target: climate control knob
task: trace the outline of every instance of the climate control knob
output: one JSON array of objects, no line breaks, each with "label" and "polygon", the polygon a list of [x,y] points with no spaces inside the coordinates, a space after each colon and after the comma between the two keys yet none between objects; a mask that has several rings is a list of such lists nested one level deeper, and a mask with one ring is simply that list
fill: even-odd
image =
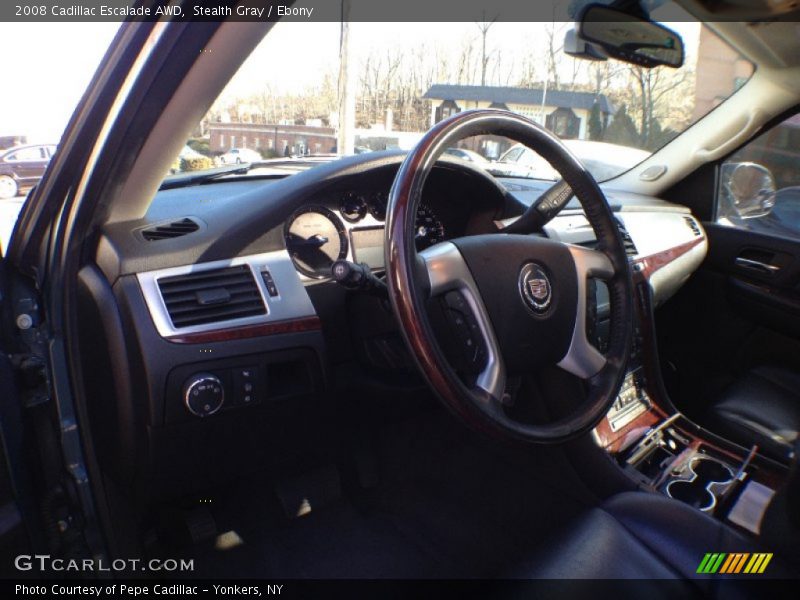
[{"label": "climate control knob", "polygon": [[216,413],[222,406],[224,402],[224,388],[222,383],[218,377],[209,373],[200,373],[193,376],[184,384],[183,393],[184,404],[189,412],[198,417],[205,417]]}]

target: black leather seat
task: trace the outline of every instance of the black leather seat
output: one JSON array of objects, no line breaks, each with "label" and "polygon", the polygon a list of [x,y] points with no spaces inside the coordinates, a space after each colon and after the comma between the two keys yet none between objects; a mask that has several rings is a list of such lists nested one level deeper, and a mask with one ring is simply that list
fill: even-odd
[{"label": "black leather seat", "polygon": [[711,406],[709,418],[712,430],[746,447],[757,444],[763,454],[786,461],[792,451],[792,446],[800,436],[800,373],[776,367],[762,366],[749,371],[732,383]]},{"label": "black leather seat", "polygon": [[[657,494],[642,492],[625,492],[612,497],[599,507],[590,510],[572,523],[566,531],[560,531],[539,555],[532,556],[511,573],[512,577],[530,579],[647,579],[674,580],[672,584],[665,584],[663,591],[674,597],[674,592],[681,592],[684,596],[718,594],[720,583],[729,576],[697,574],[697,570],[706,553],[766,551],[757,549],[753,543],[722,523],[687,505]],[[776,556],[765,571],[764,577],[792,577]]]}]

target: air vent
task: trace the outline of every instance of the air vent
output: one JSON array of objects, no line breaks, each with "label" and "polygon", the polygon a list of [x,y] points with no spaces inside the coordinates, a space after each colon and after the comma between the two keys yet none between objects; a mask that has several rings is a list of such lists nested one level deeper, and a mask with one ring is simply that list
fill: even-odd
[{"label": "air vent", "polygon": [[158,279],[158,285],[174,328],[181,328],[266,314],[266,309],[251,270],[247,264],[233,267],[209,270]]},{"label": "air vent", "polygon": [[637,249],[634,243],[623,222],[619,219],[615,219],[622,238],[625,249],[626,255],[629,257],[635,257],[638,253]]},{"label": "air vent", "polygon": [[700,228],[694,218],[689,216],[685,216],[684,219],[687,224],[692,231],[695,237],[702,237],[702,232]]},{"label": "air vent", "polygon": [[148,241],[154,241],[179,237],[195,232],[199,229],[199,225],[193,220],[187,217],[181,220],[143,230],[142,233],[143,238]]}]

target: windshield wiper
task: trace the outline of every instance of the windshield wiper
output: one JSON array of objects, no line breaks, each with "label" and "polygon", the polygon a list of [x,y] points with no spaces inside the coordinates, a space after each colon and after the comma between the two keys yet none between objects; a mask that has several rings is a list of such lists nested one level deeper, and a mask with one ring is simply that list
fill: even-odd
[{"label": "windshield wiper", "polygon": [[232,175],[246,174],[255,166],[259,165],[259,163],[243,163],[241,164],[231,165],[202,171],[176,174],[165,178],[160,185],[159,190],[163,190],[202,184],[225,176]]}]

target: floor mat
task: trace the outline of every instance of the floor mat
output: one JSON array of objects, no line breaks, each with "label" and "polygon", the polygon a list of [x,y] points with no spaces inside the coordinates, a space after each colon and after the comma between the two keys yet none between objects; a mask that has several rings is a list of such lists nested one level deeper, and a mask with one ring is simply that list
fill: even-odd
[{"label": "floor mat", "polygon": [[383,464],[390,472],[384,474],[381,506],[400,530],[437,555],[447,559],[442,577],[492,577],[507,570],[520,556],[531,552],[553,531],[598,501],[575,476],[559,448],[541,446],[530,448],[511,447],[479,438],[456,423],[429,421],[424,423],[413,423],[385,438]]},{"label": "floor mat", "polygon": [[417,419],[382,430],[376,450],[380,467],[380,483],[368,508],[357,502],[358,510],[346,498],[296,519],[287,520],[283,508],[267,486],[248,484],[229,492],[215,507],[219,532],[242,543],[221,551],[212,542],[193,549],[197,573],[218,577],[340,578],[462,578],[495,576],[509,569],[520,556],[533,552],[548,534],[597,501],[574,475],[558,448],[536,447],[521,450],[482,440],[442,413],[432,418]]}]

